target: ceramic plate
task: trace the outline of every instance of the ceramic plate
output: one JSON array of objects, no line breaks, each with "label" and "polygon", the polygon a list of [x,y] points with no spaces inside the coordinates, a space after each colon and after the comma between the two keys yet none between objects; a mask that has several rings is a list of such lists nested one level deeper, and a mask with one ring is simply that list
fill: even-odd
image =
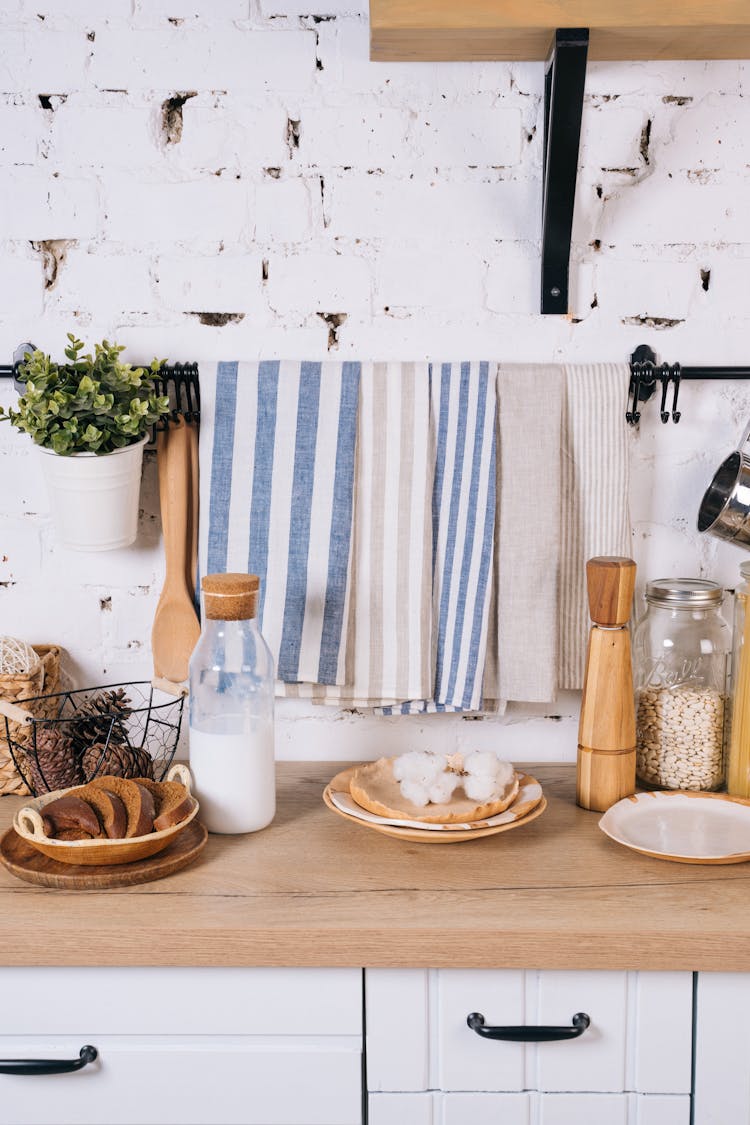
[{"label": "ceramic plate", "polygon": [[429,825],[417,822],[391,820],[366,811],[354,802],[349,793],[349,783],[357,767],[352,767],[335,776],[323,792],[324,802],[332,811],[353,822],[394,837],[429,843],[449,843],[460,842],[492,835],[526,824],[540,816],[547,806],[541,787],[531,775],[521,775],[518,795],[510,808],[494,817],[467,825]]},{"label": "ceramic plate", "polygon": [[750,859],[750,801],[719,793],[699,793],[676,791],[648,791],[625,798],[614,805],[600,818],[599,827],[613,840],[640,853],[666,860],[685,863],[724,864],[744,862]]}]

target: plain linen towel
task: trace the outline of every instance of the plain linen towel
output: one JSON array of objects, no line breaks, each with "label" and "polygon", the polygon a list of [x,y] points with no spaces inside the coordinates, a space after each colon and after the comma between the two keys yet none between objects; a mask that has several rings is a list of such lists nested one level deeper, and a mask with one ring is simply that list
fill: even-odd
[{"label": "plain linen towel", "polygon": [[496,496],[496,367],[486,362],[431,364],[431,422],[435,446],[435,473],[432,500],[432,530],[431,565],[433,578],[432,621],[434,679],[429,697],[406,702],[399,707],[383,708],[384,713],[417,713],[437,711],[481,710],[493,558]]},{"label": "plain linen towel", "polygon": [[428,363],[362,363],[355,479],[354,547],[352,558],[351,596],[348,615],[344,687],[325,687],[318,683],[285,687],[284,693],[342,706],[374,706],[429,696],[432,690],[431,556],[432,548],[431,502],[434,471],[434,440],[430,416],[430,395]]},{"label": "plain linen towel", "polygon": [[495,580],[490,614],[491,626],[485,677],[485,707],[503,708],[506,701],[552,702],[558,690],[582,688],[589,621],[585,581],[585,562],[592,555],[629,555],[627,431],[622,419],[629,372],[626,365],[597,364],[576,366],[500,365],[498,372],[498,413],[499,473]]},{"label": "plain linen towel", "polygon": [[343,683],[346,659],[346,630],[350,582],[355,445],[360,373],[359,363],[256,362],[201,365],[201,502],[200,573],[234,570],[260,575],[259,622],[274,657],[279,680]]}]

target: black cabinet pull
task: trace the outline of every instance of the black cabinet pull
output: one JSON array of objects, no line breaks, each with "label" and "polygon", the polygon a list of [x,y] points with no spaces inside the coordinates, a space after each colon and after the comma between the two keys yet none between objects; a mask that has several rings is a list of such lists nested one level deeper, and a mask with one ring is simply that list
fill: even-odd
[{"label": "black cabinet pull", "polygon": [[574,1015],[571,1027],[553,1026],[502,1026],[496,1027],[486,1026],[483,1014],[474,1012],[467,1017],[467,1025],[480,1036],[487,1039],[521,1042],[545,1042],[574,1039],[580,1036],[589,1026],[591,1021],[588,1014],[580,1012]]},{"label": "black cabinet pull", "polygon": [[69,1073],[80,1070],[97,1059],[98,1051],[94,1046],[84,1045],[80,1050],[80,1058],[73,1060],[36,1059],[8,1060],[0,1060],[0,1074],[19,1075],[36,1075]]}]

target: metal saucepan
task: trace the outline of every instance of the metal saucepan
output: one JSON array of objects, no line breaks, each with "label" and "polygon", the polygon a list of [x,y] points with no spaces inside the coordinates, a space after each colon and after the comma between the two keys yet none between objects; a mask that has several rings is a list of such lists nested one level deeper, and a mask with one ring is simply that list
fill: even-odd
[{"label": "metal saucepan", "polygon": [[740,440],[738,449],[731,453],[720,465],[703,497],[698,514],[697,524],[698,530],[745,548],[750,548],[750,455],[746,449],[750,432],[750,422]]}]

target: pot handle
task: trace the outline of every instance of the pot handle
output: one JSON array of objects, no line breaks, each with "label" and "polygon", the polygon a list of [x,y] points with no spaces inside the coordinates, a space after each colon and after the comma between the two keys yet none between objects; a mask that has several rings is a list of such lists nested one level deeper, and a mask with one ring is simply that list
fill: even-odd
[{"label": "pot handle", "polygon": [[742,434],[737,447],[737,451],[741,453],[750,438],[750,420],[749,420],[745,427]]},{"label": "pot handle", "polygon": [[47,840],[48,838],[45,832],[42,817],[38,811],[32,807],[22,807],[17,814],[17,824],[32,838],[36,840]]},{"label": "pot handle", "polygon": [[4,699],[0,699],[0,714],[15,722],[26,725],[30,724],[34,721],[32,713]]}]

